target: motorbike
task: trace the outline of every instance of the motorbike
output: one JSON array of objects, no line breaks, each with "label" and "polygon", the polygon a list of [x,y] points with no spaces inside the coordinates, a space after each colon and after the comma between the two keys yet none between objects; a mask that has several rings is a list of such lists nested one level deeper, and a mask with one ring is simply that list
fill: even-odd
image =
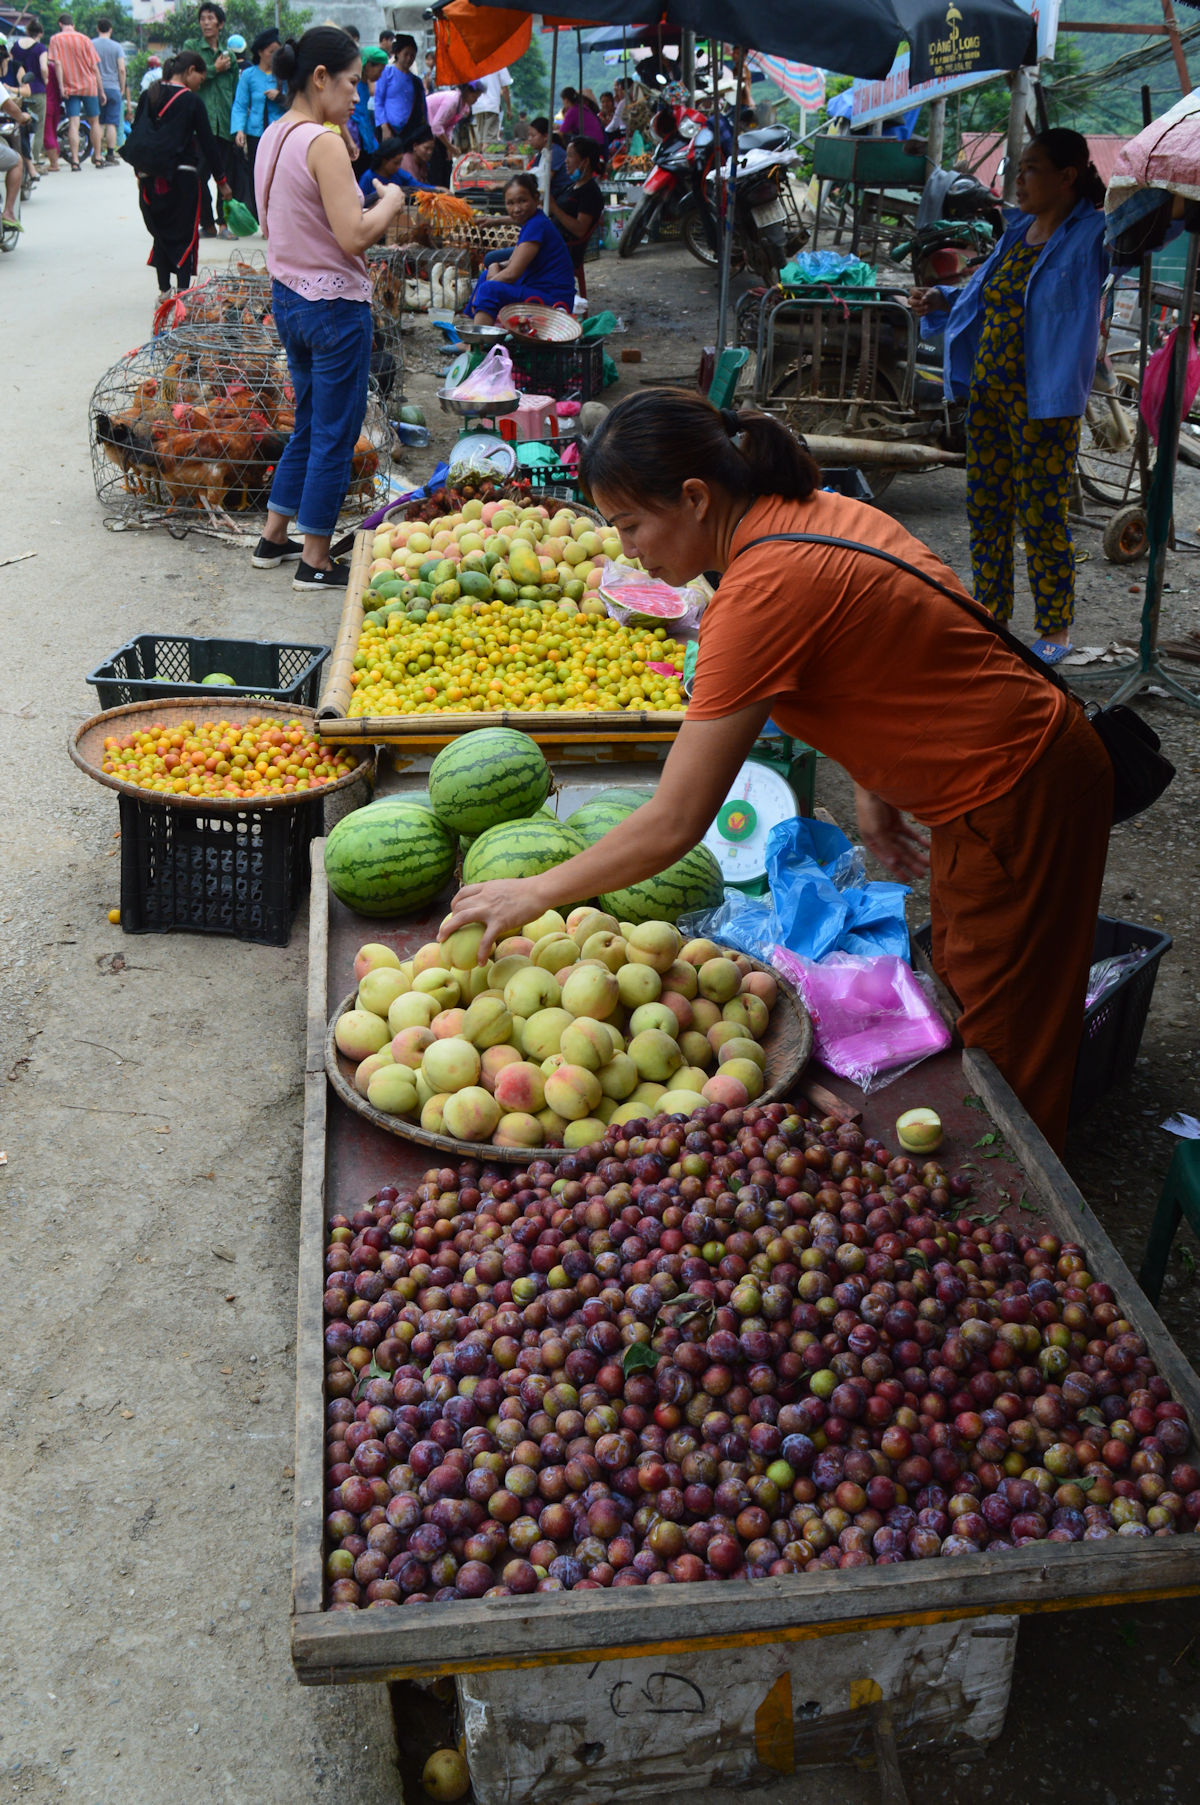
[{"label": "motorbike", "polygon": [[692,180],[691,139],[699,127],[696,119],[686,116],[681,120],[679,136],[659,142],[654,153],[653,166],[643,186],[641,195],[620,235],[617,246],[619,258],[629,259],[645,240],[656,223],[677,218],[694,203]]},{"label": "motorbike", "polygon": [[[0,116],[0,140],[20,156],[23,128],[19,122],[6,116]],[[0,253],[8,253],[14,250],[19,242],[21,234],[18,229],[7,225],[0,225]],[[23,177],[22,187],[14,204],[14,217],[19,224],[21,207],[20,200],[25,192]],[[0,185],[0,197],[5,192]]]},{"label": "motorbike", "polygon": [[[733,267],[737,270],[748,268],[770,285],[776,281],[781,267],[805,244],[808,234],[802,220],[789,174],[799,159],[791,135],[784,126],[756,128],[739,136],[733,203]],[[691,148],[695,167],[703,169],[695,207],[684,215],[682,230],[685,246],[696,259],[710,268],[718,262],[717,176],[711,155],[712,128],[705,128],[694,137]],[[731,179],[729,162],[721,173],[726,183]]]},{"label": "motorbike", "polygon": [[891,257],[897,263],[911,260],[915,286],[958,286],[987,256],[1004,231],[1004,220],[994,192],[971,175],[951,170],[934,169],[923,191],[912,237],[892,244]]}]

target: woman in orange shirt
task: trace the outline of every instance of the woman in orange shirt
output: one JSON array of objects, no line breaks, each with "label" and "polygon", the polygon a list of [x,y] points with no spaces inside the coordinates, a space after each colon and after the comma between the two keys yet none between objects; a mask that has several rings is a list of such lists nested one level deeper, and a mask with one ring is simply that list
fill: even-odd
[{"label": "woman in orange shirt", "polygon": [[[1054,1146],[1063,1145],[1112,809],[1112,772],[1107,753],[1076,703],[1007,648],[949,568],[886,514],[820,488],[817,468],[800,443],[768,415],[718,411],[694,394],[655,389],[634,395],[615,408],[585,448],[581,474],[624,545],[655,576],[676,585],[708,569],[723,573],[719,590],[703,616],[693,697],[653,798],[586,851],[538,877],[465,887],[455,898],[451,923],[485,922],[484,956],[495,937],[553,907],[639,881],[663,869],[701,840],[768,717],[843,765],[855,782],[858,829],[865,847],[901,879],[931,871],[935,966],[960,1000],[962,1041],[987,1051]],[[785,544],[768,535],[817,533],[879,550],[914,567],[910,572],[851,545]],[[922,573],[964,599],[965,607],[923,579]]]}]

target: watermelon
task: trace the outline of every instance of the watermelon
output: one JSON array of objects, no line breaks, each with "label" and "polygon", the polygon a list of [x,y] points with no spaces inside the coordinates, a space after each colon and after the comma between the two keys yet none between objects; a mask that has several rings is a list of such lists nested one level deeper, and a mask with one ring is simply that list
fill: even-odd
[{"label": "watermelon", "polygon": [[566,860],[584,849],[585,843],[580,835],[549,817],[539,814],[526,819],[498,823],[481,834],[468,851],[463,866],[463,881],[468,884],[486,882],[498,879],[537,875]]},{"label": "watermelon", "polygon": [[719,907],[724,900],[724,882],[719,866],[710,851],[701,843],[659,874],[621,890],[600,894],[600,907],[620,920],[637,923],[653,920],[676,921],[679,916],[688,912]]},{"label": "watermelon", "polygon": [[326,841],[324,863],[330,887],[338,898],[361,915],[394,916],[411,912],[437,895],[452,875],[456,855],[455,840],[424,802],[407,797],[386,797],[351,813],[335,824]]},{"label": "watermelon", "polygon": [[568,817],[567,824],[584,838],[587,844],[592,844],[649,799],[650,792],[616,788],[584,803]]},{"label": "watermelon", "polygon": [[551,770],[535,741],[523,732],[507,728],[492,728],[466,733],[446,746],[435,758],[429,774],[429,791],[434,810],[443,824],[456,834],[475,835],[494,825],[534,814],[549,796],[553,782]]}]

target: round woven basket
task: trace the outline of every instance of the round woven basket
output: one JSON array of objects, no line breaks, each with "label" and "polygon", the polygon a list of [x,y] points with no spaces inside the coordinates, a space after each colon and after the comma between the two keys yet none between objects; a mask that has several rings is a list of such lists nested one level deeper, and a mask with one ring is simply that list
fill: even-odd
[{"label": "round woven basket", "polygon": [[[561,1148],[515,1148],[463,1141],[428,1131],[417,1124],[375,1109],[354,1085],[355,1064],[339,1051],[334,1037],[338,1018],[354,1006],[356,992],[349,993],[330,1018],[325,1045],[325,1065],[330,1084],[347,1106],[382,1130],[447,1155],[520,1165],[538,1157],[554,1162],[574,1150]],[[789,981],[769,967],[752,960],[755,969],[769,972],[778,982],[779,996],[761,1043],[766,1056],[764,1092],[754,1101],[759,1105],[782,1100],[796,1083],[812,1055],[813,1024],[801,997]],[[697,1097],[697,1108],[706,1106],[704,1098]],[[646,1116],[653,1116],[655,1110],[648,1106]]]},{"label": "round woven basket", "polygon": [[138,702],[97,714],[82,724],[69,739],[68,749],[73,762],[90,777],[109,788],[144,801],[211,814],[310,804],[316,799],[339,792],[362,780],[372,759],[370,750],[342,777],[310,790],[275,795],[240,797],[214,797],[167,794],[141,787],[101,770],[104,738],[140,731],[154,725],[173,727],[211,713],[214,719],[240,725],[265,717],[282,722],[299,721],[310,731],[316,731],[315,710],[275,703],[240,700],[221,701],[221,690],[214,687],[211,711],[197,705],[196,699]]},{"label": "round woven basket", "polygon": [[562,309],[531,302],[516,302],[501,308],[496,316],[497,324],[507,327],[514,336],[538,343],[565,343],[574,341],[582,336],[582,328],[578,320]]}]

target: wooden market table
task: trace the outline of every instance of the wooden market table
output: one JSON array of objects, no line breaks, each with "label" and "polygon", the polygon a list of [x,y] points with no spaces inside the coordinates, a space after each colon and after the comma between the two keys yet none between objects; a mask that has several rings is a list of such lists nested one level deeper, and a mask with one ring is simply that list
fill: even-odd
[{"label": "wooden market table", "polygon": [[[882,1730],[902,1746],[988,1741],[1002,1730],[1020,1615],[1200,1594],[1200,1535],[1030,1546],[1005,1553],[734,1582],[442,1603],[419,1609],[324,1611],[324,1261],[327,1216],[361,1208],[385,1183],[416,1184],[439,1156],[369,1124],[340,1101],[326,1083],[324,1048],[329,1011],[346,990],[354,953],[365,938],[381,939],[405,955],[436,933],[444,898],[418,920],[367,923],[329,895],[319,840],[313,849],[297,1346],[296,1471],[292,1659],[302,1684],[454,1678],[476,1797],[484,1805],[527,1799],[583,1804],[597,1782],[635,1798],[635,1770],[674,1775],[678,1787],[795,1771],[806,1763],[878,1755]],[[897,1113],[918,1104],[936,1107],[946,1128],[946,1164],[975,1163],[978,1189],[964,1210],[999,1215],[1017,1232],[1048,1230],[1085,1246],[1092,1274],[1111,1285],[1196,1432],[1200,1425],[1200,1383],[1136,1284],[1098,1219],[985,1054],[953,1048],[867,1099],[840,1079],[828,1082],[862,1112],[864,1131],[890,1137]],[[565,1763],[582,1747],[605,1751],[574,1778]]]}]

